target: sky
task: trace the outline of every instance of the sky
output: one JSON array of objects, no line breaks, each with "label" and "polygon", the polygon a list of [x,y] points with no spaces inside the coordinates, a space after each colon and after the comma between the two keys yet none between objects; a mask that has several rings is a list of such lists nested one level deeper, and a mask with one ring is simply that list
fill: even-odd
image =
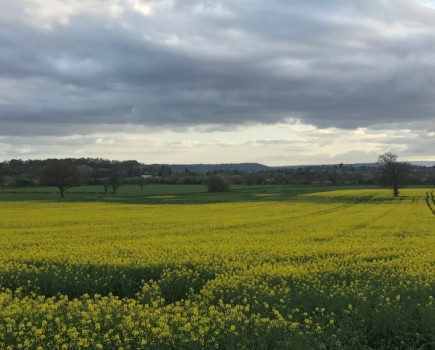
[{"label": "sky", "polygon": [[392,152],[407,161],[435,161],[435,1],[423,0],[171,0],[0,0],[0,160],[81,157],[103,158],[115,160],[135,159],[141,162],[175,164],[256,162],[271,166],[288,165],[376,162],[379,153]]}]

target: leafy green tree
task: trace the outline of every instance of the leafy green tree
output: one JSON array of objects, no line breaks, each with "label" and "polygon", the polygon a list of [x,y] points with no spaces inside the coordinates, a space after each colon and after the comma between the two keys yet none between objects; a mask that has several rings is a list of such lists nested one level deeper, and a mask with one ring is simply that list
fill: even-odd
[{"label": "leafy green tree", "polygon": [[62,199],[66,190],[72,187],[79,186],[83,181],[83,177],[81,173],[77,167],[73,165],[70,160],[61,160],[55,159],[50,161],[49,165],[41,169],[39,183],[43,186],[54,186],[58,188],[60,193]]},{"label": "leafy green tree", "polygon": [[208,177],[207,184],[208,188],[208,192],[225,192],[229,190],[229,182],[227,178],[224,175],[220,174],[213,174]]}]

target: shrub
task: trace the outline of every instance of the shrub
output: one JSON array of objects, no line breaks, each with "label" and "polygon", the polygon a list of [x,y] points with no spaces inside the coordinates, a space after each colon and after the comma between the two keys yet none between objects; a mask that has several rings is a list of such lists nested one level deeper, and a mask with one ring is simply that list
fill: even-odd
[{"label": "shrub", "polygon": [[208,191],[209,192],[225,192],[229,190],[229,182],[227,178],[224,175],[220,174],[215,174],[210,176],[209,177],[207,181]]}]

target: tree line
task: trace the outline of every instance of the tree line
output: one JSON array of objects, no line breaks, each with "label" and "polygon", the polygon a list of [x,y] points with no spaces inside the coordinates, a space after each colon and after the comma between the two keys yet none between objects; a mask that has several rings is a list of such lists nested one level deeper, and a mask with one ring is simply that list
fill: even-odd
[{"label": "tree line", "polygon": [[228,189],[230,184],[264,185],[268,184],[307,185],[372,185],[377,184],[393,186],[394,194],[398,196],[398,187],[408,184],[435,184],[435,167],[421,167],[399,162],[396,154],[386,153],[379,156],[378,166],[362,166],[340,164],[316,166],[306,166],[287,168],[270,168],[266,170],[252,171],[231,170],[202,173],[190,170],[186,167],[183,171],[175,171],[168,165],[147,165],[134,160],[120,161],[114,161],[97,158],[26,160],[14,159],[0,163],[0,186],[6,187],[39,186],[57,186],[62,197],[68,188],[80,185],[100,185],[105,193],[111,192],[115,193],[121,184],[136,184],[142,188],[149,183],[178,184],[209,184],[209,189],[214,187],[218,191]]}]

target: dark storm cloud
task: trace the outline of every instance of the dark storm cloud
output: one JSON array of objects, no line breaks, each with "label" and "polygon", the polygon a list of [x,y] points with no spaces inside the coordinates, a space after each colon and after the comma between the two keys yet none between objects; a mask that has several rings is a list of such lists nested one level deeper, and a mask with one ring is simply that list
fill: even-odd
[{"label": "dark storm cloud", "polygon": [[85,12],[82,8],[70,14],[67,22],[59,23],[55,17],[39,17],[29,12],[45,4],[24,8],[24,2],[4,1],[0,5],[0,86],[3,92],[0,98],[1,134],[54,134],[87,133],[96,128],[85,126],[94,124],[117,125],[125,123],[151,126],[228,125],[242,125],[246,123],[275,123],[290,117],[321,127],[353,128],[381,123],[433,120],[435,109],[435,11],[414,1],[336,1],[181,1],[165,6],[150,3],[154,13],[146,16],[135,10],[132,1],[124,3],[123,13],[112,17],[107,10]]}]

